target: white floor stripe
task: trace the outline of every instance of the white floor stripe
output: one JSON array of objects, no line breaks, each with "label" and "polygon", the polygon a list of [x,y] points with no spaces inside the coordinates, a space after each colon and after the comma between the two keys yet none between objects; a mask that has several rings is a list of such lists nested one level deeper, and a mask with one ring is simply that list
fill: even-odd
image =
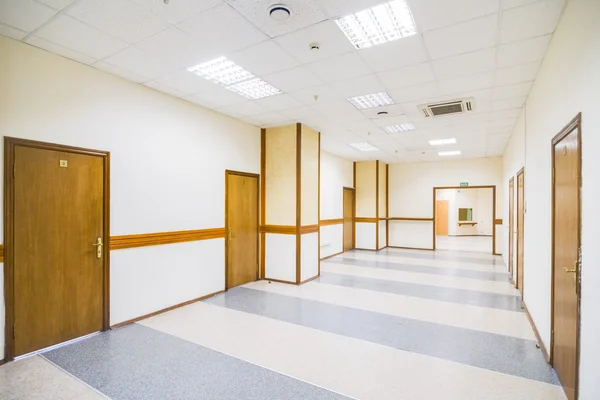
[{"label": "white floor stripe", "polygon": [[412,254],[434,254],[459,256],[465,258],[484,259],[497,260],[501,260],[501,256],[494,255],[490,254],[492,253],[460,252],[441,249],[436,253],[432,251],[426,250],[404,249],[392,248],[388,247],[387,250],[394,252]]},{"label": "white floor stripe", "polygon": [[386,293],[319,283],[309,283],[301,286],[297,286],[257,281],[244,286],[249,288],[269,292],[369,311],[435,323],[532,340],[536,340],[531,327],[524,313],[505,310],[488,308],[398,295]]},{"label": "white floor stripe", "polygon": [[498,400],[563,400],[562,390],[557,386],[494,372],[391,348],[368,342],[329,333],[205,303],[196,303],[140,322],[145,325],[221,352],[346,395],[360,399],[395,400],[454,400],[475,399]]}]

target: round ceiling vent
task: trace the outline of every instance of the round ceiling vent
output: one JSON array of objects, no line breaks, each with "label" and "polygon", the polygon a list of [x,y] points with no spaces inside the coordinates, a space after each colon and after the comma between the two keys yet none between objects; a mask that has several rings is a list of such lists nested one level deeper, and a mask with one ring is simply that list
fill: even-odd
[{"label": "round ceiling vent", "polygon": [[389,115],[388,114],[388,112],[386,111],[381,111],[376,114],[379,116]]},{"label": "round ceiling vent", "polygon": [[291,18],[291,10],[288,6],[281,4],[275,4],[277,5],[273,5],[268,9],[270,17],[274,20],[278,22],[282,22],[286,21]]}]

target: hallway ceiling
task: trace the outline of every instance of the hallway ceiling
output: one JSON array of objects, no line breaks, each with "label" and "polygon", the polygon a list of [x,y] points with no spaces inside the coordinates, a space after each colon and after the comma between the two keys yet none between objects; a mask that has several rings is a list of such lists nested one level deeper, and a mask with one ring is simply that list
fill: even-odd
[{"label": "hallway ceiling", "polygon": [[[406,162],[498,156],[502,154],[535,78],[565,4],[565,0],[408,0],[418,34],[357,51],[337,26],[334,19],[385,2],[380,0],[170,0],[168,5],[161,0],[0,0],[0,34],[19,40],[255,125],[265,127],[301,122],[322,132],[322,149],[352,160],[379,159],[386,162]],[[223,56],[283,92],[277,95],[256,100],[249,100],[186,69]],[[418,108],[420,104],[470,97],[475,99],[475,109],[472,113],[426,119]],[[351,97],[387,91],[396,104],[360,111],[346,100]],[[284,3],[292,9],[292,18],[285,22],[276,22],[268,16],[267,9],[275,3]],[[412,124],[416,130],[389,134],[382,127],[400,124]],[[367,142],[381,150],[364,153],[348,145],[355,142]],[[455,137],[459,143],[434,147],[428,141]],[[461,150],[461,156],[440,157],[438,151]],[[317,42],[320,48],[316,53],[308,47]],[[380,111],[388,111],[387,117],[376,115]]]}]

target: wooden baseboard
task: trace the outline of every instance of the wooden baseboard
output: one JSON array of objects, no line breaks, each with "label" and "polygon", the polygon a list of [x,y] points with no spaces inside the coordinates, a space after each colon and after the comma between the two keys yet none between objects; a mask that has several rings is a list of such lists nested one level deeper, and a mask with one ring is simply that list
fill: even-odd
[{"label": "wooden baseboard", "polygon": [[217,295],[226,292],[223,290],[216,292],[191,300],[172,306],[151,313],[113,325],[109,328],[114,329],[152,317],[172,310],[204,300]]},{"label": "wooden baseboard", "polygon": [[273,279],[265,277],[260,280],[272,281],[273,282],[287,284],[296,285],[296,282],[281,280],[277,279]]},{"label": "wooden baseboard", "polygon": [[428,248],[422,248],[410,247],[392,246],[386,246],[389,248],[401,249],[416,250],[421,250],[434,251],[434,249]]},{"label": "wooden baseboard", "polygon": [[309,278],[303,281],[301,281],[299,285],[301,285],[307,283],[316,279],[320,277],[320,275],[317,275],[311,278]]},{"label": "wooden baseboard", "polygon": [[542,340],[538,330],[530,314],[524,301],[522,302],[525,313],[533,330],[539,345],[541,349],[545,359],[547,363],[550,363],[550,357],[548,352]]},{"label": "wooden baseboard", "polygon": [[321,261],[324,260],[335,257],[336,256],[343,254],[344,253],[343,251],[341,252],[327,256],[320,259]]}]

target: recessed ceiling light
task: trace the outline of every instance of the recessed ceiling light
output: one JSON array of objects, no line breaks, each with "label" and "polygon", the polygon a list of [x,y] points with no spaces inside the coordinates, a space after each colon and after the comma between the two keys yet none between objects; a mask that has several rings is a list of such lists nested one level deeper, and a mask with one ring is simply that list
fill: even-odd
[{"label": "recessed ceiling light", "polygon": [[370,47],[416,34],[417,32],[412,14],[406,0],[395,0],[345,16],[334,21],[353,45],[358,49]]},{"label": "recessed ceiling light", "polygon": [[386,132],[391,134],[394,133],[405,132],[415,130],[415,127],[411,124],[399,124],[397,125],[387,126],[383,128]]},{"label": "recessed ceiling light", "polygon": [[447,156],[460,155],[461,153],[461,151],[444,151],[442,152],[438,152],[439,156]]},{"label": "recessed ceiling light", "polygon": [[458,141],[454,138],[451,138],[447,139],[431,140],[429,141],[430,145],[435,146],[451,144],[456,144],[457,142]]},{"label": "recessed ceiling light", "polygon": [[358,109],[365,109],[395,104],[393,99],[389,95],[387,92],[376,93],[348,98],[347,100],[352,104]]},{"label": "recessed ceiling light", "polygon": [[229,85],[255,77],[253,74],[224,57],[219,57],[219,58],[191,67],[187,70],[223,86]]},{"label": "recessed ceiling light", "polygon": [[350,146],[360,151],[368,152],[371,151],[375,151],[380,150],[367,142],[360,142],[358,143],[349,143]]},{"label": "recessed ceiling light", "polygon": [[281,91],[259,78],[256,78],[251,80],[238,83],[234,85],[226,87],[227,89],[232,91],[245,97],[251,99],[258,99],[282,93]]}]

